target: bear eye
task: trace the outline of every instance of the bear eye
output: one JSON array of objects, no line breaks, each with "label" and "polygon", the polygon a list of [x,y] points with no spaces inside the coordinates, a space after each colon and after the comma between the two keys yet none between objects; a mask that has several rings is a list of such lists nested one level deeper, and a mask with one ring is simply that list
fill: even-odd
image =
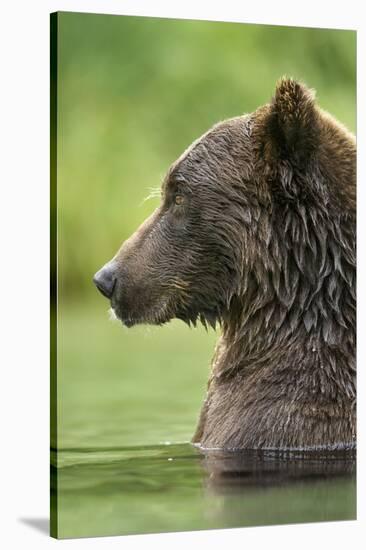
[{"label": "bear eye", "polygon": [[178,205],[182,205],[184,201],[184,197],[182,195],[178,194],[176,196],[175,194],[174,201],[175,205],[180,206]]}]

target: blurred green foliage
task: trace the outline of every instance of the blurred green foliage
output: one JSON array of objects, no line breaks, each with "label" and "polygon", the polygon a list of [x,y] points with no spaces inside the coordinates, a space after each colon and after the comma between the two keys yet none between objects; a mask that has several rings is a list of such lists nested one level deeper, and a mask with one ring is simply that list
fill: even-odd
[{"label": "blurred green foliage", "polygon": [[121,243],[158,204],[158,199],[144,200],[152,187],[158,187],[168,166],[197,137],[219,120],[252,111],[271,99],[276,80],[284,74],[301,79],[316,90],[320,104],[351,129],[355,131],[356,33],[352,31],[297,28],[213,22],[70,13],[61,13],[59,17],[58,115],[58,215],[59,289],[63,297],[90,295],[95,292],[91,284],[92,274],[114,255]]}]

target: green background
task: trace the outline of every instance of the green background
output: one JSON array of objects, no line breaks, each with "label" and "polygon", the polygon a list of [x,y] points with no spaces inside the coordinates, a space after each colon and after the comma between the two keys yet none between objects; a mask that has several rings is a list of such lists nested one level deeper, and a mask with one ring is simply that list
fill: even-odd
[{"label": "green background", "polygon": [[[53,436],[53,445],[59,449],[58,466],[73,466],[88,459],[87,450],[105,450],[123,447],[185,442],[191,438],[204,394],[210,360],[217,334],[202,328],[190,329],[177,320],[164,327],[138,327],[129,330],[107,319],[109,305],[92,284],[93,274],[114,255],[120,245],[157,206],[159,198],[144,200],[160,183],[169,166],[191,142],[219,120],[249,112],[270,100],[277,80],[284,75],[300,79],[316,90],[319,103],[353,131],[356,123],[356,33],[352,31],[277,27],[257,25],[83,14],[61,13],[58,17],[57,200],[58,305],[57,442]],[[64,525],[74,520],[74,527],[65,533],[75,533],[75,511],[67,518],[67,507]]]},{"label": "green background", "polygon": [[90,277],[99,266],[113,255],[120,244],[157,205],[157,200],[143,202],[151,188],[158,187],[168,167],[192,141],[220,120],[252,111],[271,99],[277,79],[283,75],[299,78],[315,89],[321,106],[355,132],[356,33],[351,31],[275,27],[258,25],[79,14],[61,14],[59,29],[59,130],[58,134],[59,234],[59,281],[63,294],[91,295]]}]

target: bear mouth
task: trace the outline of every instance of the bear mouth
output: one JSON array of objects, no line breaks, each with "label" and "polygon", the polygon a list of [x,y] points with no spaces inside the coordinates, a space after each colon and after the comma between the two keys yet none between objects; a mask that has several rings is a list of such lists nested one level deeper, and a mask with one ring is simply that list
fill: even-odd
[{"label": "bear mouth", "polygon": [[126,311],[118,304],[113,304],[111,301],[110,316],[111,319],[120,321],[125,327],[130,328],[136,325],[144,324],[157,325],[162,325],[170,321],[175,316],[169,309],[167,302],[164,301],[147,310],[132,314]]},{"label": "bear mouth", "polygon": [[110,320],[113,321],[121,322],[122,324],[123,325],[129,328],[130,327],[138,323],[129,318],[124,318],[116,312],[115,308],[111,306],[109,310],[108,311]]},{"label": "bear mouth", "polygon": [[129,316],[124,315],[120,312],[116,306],[112,306],[109,310],[109,315],[111,320],[114,321],[118,321],[128,328],[140,323],[142,323],[145,321],[141,320],[132,318]]}]

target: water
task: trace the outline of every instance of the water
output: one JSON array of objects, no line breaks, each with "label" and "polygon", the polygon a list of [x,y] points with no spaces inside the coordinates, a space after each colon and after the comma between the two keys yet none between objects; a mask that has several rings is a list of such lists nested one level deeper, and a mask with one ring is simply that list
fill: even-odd
[{"label": "water", "polygon": [[60,538],[148,533],[191,530],[356,519],[355,457],[353,453],[310,453],[306,454],[265,452],[234,452],[212,451],[205,453],[187,443],[116,448],[81,448],[65,449],[52,456],[52,478],[53,496],[57,485],[58,534]]}]

